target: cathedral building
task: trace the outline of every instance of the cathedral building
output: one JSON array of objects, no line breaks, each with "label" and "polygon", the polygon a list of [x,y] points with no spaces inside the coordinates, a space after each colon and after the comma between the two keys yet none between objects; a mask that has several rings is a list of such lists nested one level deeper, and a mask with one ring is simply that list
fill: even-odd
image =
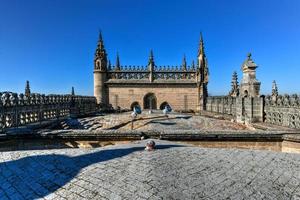
[{"label": "cathedral building", "polygon": [[139,105],[143,109],[163,109],[166,105],[170,105],[175,111],[190,111],[199,112],[205,110],[206,100],[208,94],[207,87],[209,76],[208,64],[204,49],[204,44],[202,34],[200,38],[199,48],[197,56],[197,64],[192,63],[189,67],[184,56],[181,66],[157,66],[154,57],[152,49],[149,56],[147,66],[121,66],[119,55],[117,55],[115,66],[112,66],[108,60],[101,32],[95,54],[94,63],[94,95],[98,102],[102,107],[111,106],[115,108],[128,109],[132,109],[135,105]]}]

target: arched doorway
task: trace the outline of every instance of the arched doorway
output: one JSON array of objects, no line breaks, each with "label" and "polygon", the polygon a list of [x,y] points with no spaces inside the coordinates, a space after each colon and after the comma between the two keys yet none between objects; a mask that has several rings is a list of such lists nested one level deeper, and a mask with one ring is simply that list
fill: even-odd
[{"label": "arched doorway", "polygon": [[248,97],[248,91],[246,89],[244,92],[244,97]]},{"label": "arched doorway", "polygon": [[160,110],[163,110],[167,105],[171,105],[169,103],[165,101],[166,102],[163,102],[160,106]]},{"label": "arched doorway", "polygon": [[147,93],[149,94],[145,95],[144,100],[144,109],[157,109],[157,102],[156,97],[154,93]]},{"label": "arched doorway", "polygon": [[136,101],[132,103],[130,107],[131,109],[132,112],[134,110],[132,109],[136,106],[139,106],[140,108],[140,104]]}]

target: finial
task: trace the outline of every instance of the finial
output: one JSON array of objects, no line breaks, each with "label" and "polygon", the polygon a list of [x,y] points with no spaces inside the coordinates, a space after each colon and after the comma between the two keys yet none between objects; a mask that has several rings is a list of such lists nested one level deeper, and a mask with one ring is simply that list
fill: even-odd
[{"label": "finial", "polygon": [[102,35],[102,31],[100,29],[99,31],[99,35],[98,44],[98,48],[97,48],[100,52],[103,48],[104,50],[104,43]]},{"label": "finial", "polygon": [[187,65],[186,61],[186,57],[184,53],[182,64],[182,69],[185,70],[186,70],[186,65]]},{"label": "finial", "polygon": [[153,54],[153,50],[151,48],[150,53],[150,58],[154,59],[152,58],[154,58]]},{"label": "finial", "polygon": [[72,85],[71,95],[74,96],[75,94],[74,87]]},{"label": "finial", "polygon": [[277,98],[278,94],[278,89],[277,84],[275,80],[273,80],[272,87],[272,96],[275,100]]},{"label": "finial", "polygon": [[231,92],[230,90],[229,95],[233,97],[237,97],[239,94],[238,78],[237,72],[235,71],[234,71],[232,76],[231,87]]},{"label": "finial", "polygon": [[102,34],[102,32],[100,28],[99,30],[99,41],[103,41]]},{"label": "finial", "polygon": [[111,69],[111,61],[109,59],[108,64],[108,71],[112,70]]},{"label": "finial", "polygon": [[192,60],[192,65],[191,67],[194,71],[195,67],[195,63],[194,60]]},{"label": "finial", "polygon": [[30,96],[31,93],[29,81],[27,79],[25,89],[25,96]]},{"label": "finial", "polygon": [[153,51],[151,48],[150,53],[148,65],[152,64],[150,65],[154,66],[154,58]]},{"label": "finial", "polygon": [[202,32],[200,32],[200,42],[198,52],[198,56],[201,56],[199,55],[204,54],[204,43],[203,39]]},{"label": "finial", "polygon": [[249,52],[247,55],[248,59],[251,59],[252,54]]},{"label": "finial", "polygon": [[200,33],[200,42],[204,43],[203,42],[203,36],[201,31]]},{"label": "finial", "polygon": [[120,70],[120,63],[119,54],[117,51],[116,62],[116,69],[119,70]]}]

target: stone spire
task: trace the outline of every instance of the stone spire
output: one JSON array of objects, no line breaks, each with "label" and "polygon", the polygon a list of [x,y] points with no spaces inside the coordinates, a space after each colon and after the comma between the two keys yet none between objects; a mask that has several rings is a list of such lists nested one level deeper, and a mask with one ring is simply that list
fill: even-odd
[{"label": "stone spire", "polygon": [[149,71],[153,71],[155,66],[153,52],[151,49],[149,58],[148,63]]},{"label": "stone spire", "polygon": [[27,79],[25,89],[25,96],[29,97],[31,93],[29,81]]},{"label": "stone spire", "polygon": [[198,57],[201,55],[205,56],[203,55],[205,55],[204,48],[204,43],[203,39],[202,32],[200,32],[200,39],[198,53]]},{"label": "stone spire", "polygon": [[209,77],[208,63],[207,60],[204,49],[204,42],[203,37],[201,32],[200,35],[200,40],[197,59],[196,79],[196,80],[198,88],[198,105],[197,110],[200,112],[206,109],[206,101],[208,94],[207,88]]},{"label": "stone spire", "polygon": [[155,70],[155,66],[153,52],[151,49],[150,54],[148,62],[148,67],[149,73],[150,71],[149,78],[150,82],[153,82],[154,78],[153,71]]},{"label": "stone spire", "polygon": [[109,59],[108,64],[107,70],[110,71],[111,71],[111,61]]},{"label": "stone spire", "polygon": [[101,31],[99,33],[99,37],[97,46],[95,54],[94,64],[94,68],[95,70],[106,71],[107,65],[107,56],[106,51],[104,47],[104,44]]},{"label": "stone spire", "polygon": [[202,33],[200,33],[200,42],[198,52],[198,69],[199,73],[198,82],[208,83],[209,76],[208,63],[205,53],[204,48],[204,43]]},{"label": "stone spire", "polygon": [[119,53],[117,52],[116,60],[116,64],[115,69],[116,71],[120,71],[121,69],[120,64]]},{"label": "stone spire", "polygon": [[186,56],[184,55],[182,63],[182,70],[185,71],[187,70],[187,67]]},{"label": "stone spire", "polygon": [[238,78],[237,72],[235,71],[234,71],[232,76],[231,87],[232,87],[230,92],[229,95],[233,97],[237,97],[239,94]]},{"label": "stone spire", "polygon": [[191,70],[195,70],[195,64],[194,60],[192,60],[191,69]]},{"label": "stone spire", "polygon": [[278,96],[278,89],[276,81],[274,80],[272,84],[272,99],[276,100]]},{"label": "stone spire", "polygon": [[71,94],[73,97],[75,94],[75,92],[74,87],[72,87]]}]

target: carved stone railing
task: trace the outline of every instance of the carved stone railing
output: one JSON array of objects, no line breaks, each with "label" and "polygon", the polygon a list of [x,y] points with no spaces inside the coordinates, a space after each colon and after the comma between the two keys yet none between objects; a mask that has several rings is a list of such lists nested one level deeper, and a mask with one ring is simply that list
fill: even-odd
[{"label": "carved stone railing", "polygon": [[236,112],[236,98],[228,96],[209,96],[208,98],[207,96],[206,110],[210,112],[213,112],[222,114],[226,114],[235,116]]},{"label": "carved stone railing", "polygon": [[300,97],[295,94],[293,95],[281,95],[274,97],[274,96],[248,97],[244,98],[240,97],[220,96],[213,96],[207,97],[206,106],[206,111],[211,112],[223,114],[228,114],[234,116],[237,122],[245,123],[264,122],[276,125],[299,129],[300,129]]},{"label": "carved stone railing", "polygon": [[[161,67],[156,67],[154,71],[152,72],[153,74],[154,79],[196,79],[196,69],[193,67],[188,67],[185,69],[176,67],[164,66],[159,66]],[[151,72],[148,70],[146,66],[125,66],[118,69],[114,67],[108,71],[108,78],[111,79],[148,79]]]},{"label": "carved stone railing", "polygon": [[96,111],[96,101],[95,97],[84,96],[68,95],[46,95],[33,93],[28,96],[23,95],[25,94],[20,94],[8,92],[2,92],[0,95],[0,131],[6,128],[23,126],[32,123],[41,122],[46,120],[57,119],[64,117],[68,117],[74,110],[76,113],[76,115],[80,115],[89,114]]},{"label": "carved stone railing", "polygon": [[287,95],[275,97],[269,96],[269,95],[265,97],[265,110],[264,108],[265,116],[265,122],[277,125],[300,129],[300,99],[298,95],[294,94],[295,95]]}]

